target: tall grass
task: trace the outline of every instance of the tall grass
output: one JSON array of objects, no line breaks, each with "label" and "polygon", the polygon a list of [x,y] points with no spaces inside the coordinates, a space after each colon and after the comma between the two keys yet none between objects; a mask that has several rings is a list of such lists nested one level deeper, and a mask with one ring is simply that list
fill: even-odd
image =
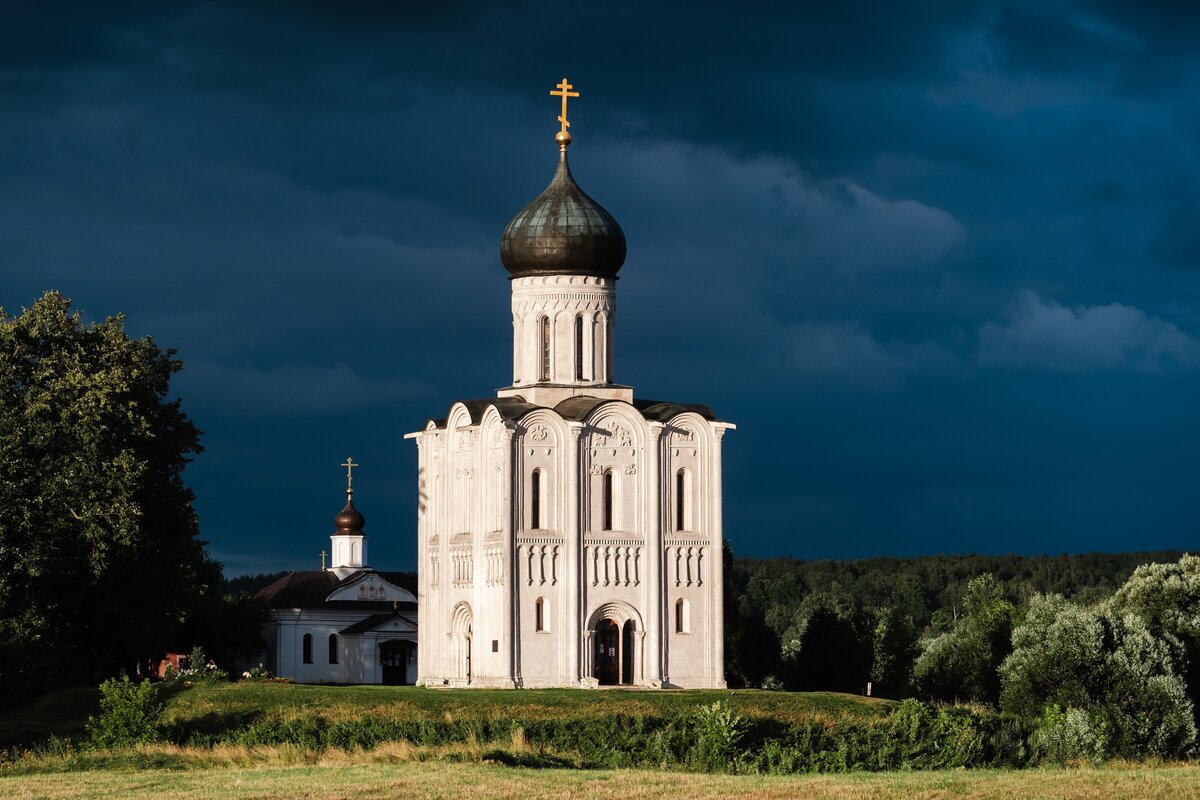
[{"label": "tall grass", "polygon": [[440,717],[406,717],[372,711],[354,720],[329,717],[306,709],[286,709],[235,725],[190,726],[178,720],[166,728],[167,744],[117,749],[77,750],[60,742],[17,755],[0,770],[2,774],[71,770],[135,768],[187,769],[231,763],[262,763],[262,757],[302,764],[338,759],[488,761],[519,766],[599,768],[651,768],[679,771],[745,773],[812,773],[1027,765],[1025,734],[1006,729],[1013,721],[967,708],[936,708],[907,700],[888,716],[795,722],[740,715],[725,701],[710,704],[666,713],[591,715],[483,717],[457,715],[445,709]]}]

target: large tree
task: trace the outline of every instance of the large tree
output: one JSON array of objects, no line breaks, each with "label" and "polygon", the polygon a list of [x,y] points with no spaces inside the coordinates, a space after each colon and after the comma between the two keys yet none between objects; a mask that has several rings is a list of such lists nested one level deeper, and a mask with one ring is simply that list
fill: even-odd
[{"label": "large tree", "polygon": [[129,338],[121,316],[87,323],[58,292],[49,292],[18,316],[9,317],[0,308],[0,564],[0,690],[10,700],[22,690],[57,681],[79,681],[146,664],[174,639],[219,571],[205,558],[191,493],[181,475],[191,456],[200,452],[199,431],[169,395],[169,380],[182,364],[148,338]]},{"label": "large tree", "polygon": [[1076,605],[1057,595],[1035,595],[1031,600],[1025,620],[1012,632],[1013,651],[1000,667],[1002,710],[1025,717],[1040,717],[1041,736],[1046,747],[1060,757],[1180,758],[1190,754],[1197,739],[1192,707],[1180,669],[1181,655],[1173,643],[1155,634],[1143,619],[1132,613],[1123,614],[1107,602],[1091,608]]},{"label": "large tree", "polygon": [[963,599],[964,616],[955,622],[953,629],[930,640],[914,665],[913,680],[918,694],[927,698],[948,701],[970,701],[994,705],[999,701],[1001,687],[998,668],[1012,650],[1012,631],[1018,615],[1016,607],[1005,599],[1003,586],[992,574],[986,573],[970,581]]}]

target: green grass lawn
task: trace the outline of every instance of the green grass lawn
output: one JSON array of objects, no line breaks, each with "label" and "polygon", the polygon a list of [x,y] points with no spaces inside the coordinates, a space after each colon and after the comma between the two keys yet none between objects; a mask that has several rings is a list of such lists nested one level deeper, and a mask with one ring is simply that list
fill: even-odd
[{"label": "green grass lawn", "polygon": [[674,713],[724,699],[740,713],[789,721],[846,717],[868,718],[881,715],[893,705],[890,701],[833,693],[794,693],[753,690],[689,690],[685,691],[545,689],[531,690],[437,689],[414,687],[352,686],[344,687],[245,682],[201,685],[178,692],[168,703],[167,722],[184,721],[220,714],[249,718],[275,713],[318,712],[331,719],[351,719],[366,713],[441,718],[497,719],[517,716],[529,718],[623,714],[635,715]]},{"label": "green grass lawn", "polygon": [[31,744],[43,741],[52,735],[60,736],[76,736],[82,733],[84,723],[89,715],[97,713],[100,695],[96,687],[74,687],[52,692],[31,703],[0,711],[0,748]]},{"label": "green grass lawn", "polygon": [[[394,718],[475,719],[589,717],[618,714],[634,716],[673,713],[723,699],[742,714],[791,722],[848,717],[864,719],[882,715],[893,705],[890,701],[832,693],[795,693],[748,690],[724,691],[710,690],[676,691],[547,689],[537,690],[435,689],[415,687],[299,685],[295,684],[242,682],[169,688],[167,695],[165,721],[168,725],[207,731],[227,730],[272,717],[292,718],[318,714],[331,721],[353,720],[368,714]],[[72,688],[48,694],[34,703],[0,713],[0,747],[35,744],[51,735],[74,737],[80,735],[88,715],[97,712],[98,691],[87,688]]]},{"label": "green grass lawn", "polygon": [[814,800],[896,800],[919,797],[946,800],[1008,800],[1012,798],[1056,800],[1200,800],[1200,766],[1000,771],[990,770],[911,772],[808,776],[741,776],[668,773],[640,770],[536,770],[470,763],[411,762],[395,764],[324,764],[296,767],[233,767],[200,769],[180,772],[159,770],[124,771],[115,770],[0,778],[0,791],[11,797],[65,798],[171,798],[175,800],[209,800],[213,798],[254,798],[258,800],[332,800],[336,798],[458,798],[535,800],[539,798],[605,800],[628,800],[632,798],[803,798]]}]

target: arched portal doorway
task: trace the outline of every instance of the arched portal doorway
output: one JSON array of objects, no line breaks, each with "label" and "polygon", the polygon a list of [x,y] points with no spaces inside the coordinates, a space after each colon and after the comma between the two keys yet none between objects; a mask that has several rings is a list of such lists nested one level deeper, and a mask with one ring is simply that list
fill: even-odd
[{"label": "arched portal doorway", "polygon": [[595,675],[600,685],[617,685],[620,680],[620,655],[619,629],[616,622],[606,618],[598,624],[594,640],[596,644],[595,667]]},{"label": "arched portal doorway", "polygon": [[471,663],[472,617],[470,607],[465,603],[460,603],[455,608],[452,615],[449,637],[450,638],[451,680],[462,685],[470,684],[471,677]]},{"label": "arched portal doorway", "polygon": [[642,642],[644,635],[639,616],[633,608],[624,603],[609,603],[597,609],[591,616],[588,633],[588,650],[589,662],[587,672],[601,686],[632,685],[641,681],[642,669]]}]

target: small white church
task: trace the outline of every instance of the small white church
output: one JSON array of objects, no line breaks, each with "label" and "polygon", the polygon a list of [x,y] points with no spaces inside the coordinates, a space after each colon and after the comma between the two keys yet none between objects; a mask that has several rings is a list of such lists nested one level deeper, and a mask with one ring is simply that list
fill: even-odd
[{"label": "small white church", "polygon": [[[322,570],[291,572],[259,591],[253,600],[268,614],[262,633],[266,646],[263,663],[274,675],[302,683],[363,684],[415,684],[417,677],[416,597],[406,586],[411,574],[376,571],[368,566],[365,518],[353,504],[352,471],[356,465],[349,457],[344,465],[347,469],[347,497],[345,507],[335,517],[330,554],[322,553]],[[328,569],[324,563],[325,555],[332,556]]]},{"label": "small white church", "polygon": [[632,388],[615,382],[616,283],[626,256],[626,239],[615,219],[577,185],[568,166],[567,98],[579,96],[564,79],[553,94],[563,97],[557,169],[547,189],[513,218],[503,233],[499,253],[510,278],[513,331],[513,381],[492,399],[455,401],[446,414],[406,437],[417,443],[419,464],[417,682],[429,686],[564,687],[623,685],[658,687],[724,687],[721,438],[735,426],[718,418],[707,406],[637,399]]}]

